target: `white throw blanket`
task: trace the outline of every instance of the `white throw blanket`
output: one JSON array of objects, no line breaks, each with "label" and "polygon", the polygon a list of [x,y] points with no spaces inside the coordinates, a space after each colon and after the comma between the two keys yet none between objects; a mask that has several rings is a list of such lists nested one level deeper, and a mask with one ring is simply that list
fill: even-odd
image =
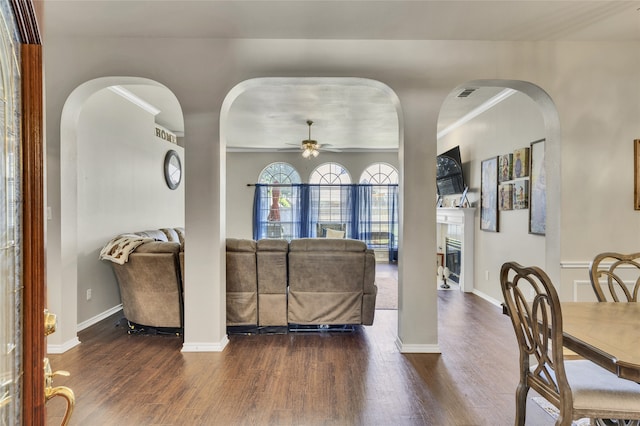
[{"label": "white throw blanket", "polygon": [[109,260],[118,264],[123,264],[128,261],[129,254],[133,252],[138,246],[146,242],[153,241],[155,240],[153,238],[143,237],[137,235],[127,234],[122,234],[109,241],[102,249],[99,256],[99,260]]}]

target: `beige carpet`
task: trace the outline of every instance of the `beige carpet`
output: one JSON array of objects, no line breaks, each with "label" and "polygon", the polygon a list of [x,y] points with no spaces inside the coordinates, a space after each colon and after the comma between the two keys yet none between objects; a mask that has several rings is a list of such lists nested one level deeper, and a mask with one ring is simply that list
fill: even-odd
[{"label": "beige carpet", "polygon": [[376,300],[376,309],[384,309],[393,310],[398,308],[398,295],[397,272],[397,265],[381,264],[376,266],[376,285],[378,289]]},{"label": "beige carpet", "polygon": [[[393,310],[398,309],[398,297],[397,264],[376,264],[376,283],[378,290],[376,301],[376,309],[386,309]],[[438,285],[438,290],[455,290],[459,291],[459,285],[454,282],[450,282],[450,288],[444,289],[439,286],[443,283],[437,280],[436,284]]]}]

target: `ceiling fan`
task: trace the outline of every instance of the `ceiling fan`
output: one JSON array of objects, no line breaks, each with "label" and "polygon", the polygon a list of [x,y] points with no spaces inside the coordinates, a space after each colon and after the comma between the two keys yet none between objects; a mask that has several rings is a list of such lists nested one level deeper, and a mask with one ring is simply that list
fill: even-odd
[{"label": "ceiling fan", "polygon": [[[311,126],[314,122],[311,120],[307,120],[306,122],[309,128],[308,139],[303,140],[299,146],[302,151],[302,156],[305,158],[314,158],[318,156],[320,152],[320,148],[326,151],[341,152],[337,149],[333,149],[329,148],[332,144],[325,144],[321,145],[315,140],[311,139]],[[297,145],[295,144],[287,143],[287,145]]]}]

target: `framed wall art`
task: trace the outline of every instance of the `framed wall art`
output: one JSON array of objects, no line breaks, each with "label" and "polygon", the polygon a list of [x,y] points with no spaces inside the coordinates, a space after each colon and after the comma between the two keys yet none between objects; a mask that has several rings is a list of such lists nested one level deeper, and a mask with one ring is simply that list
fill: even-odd
[{"label": "framed wall art", "polygon": [[530,150],[529,146],[524,148],[516,149],[513,153],[513,169],[512,178],[515,179],[524,177],[529,176],[529,160]]},{"label": "framed wall art", "polygon": [[546,231],[546,189],[545,166],[545,139],[541,139],[530,144],[530,175],[529,208],[529,233],[541,235],[545,235]]},{"label": "framed wall art", "polygon": [[508,181],[512,179],[513,165],[513,154],[509,153],[510,154],[505,154],[500,156],[499,161],[499,182],[503,182]]},{"label": "framed wall art", "polygon": [[513,183],[503,183],[499,185],[498,195],[499,203],[499,210],[513,210]]},{"label": "framed wall art", "polygon": [[480,226],[481,230],[493,232],[498,232],[498,156],[487,159],[481,162],[481,209]]},{"label": "framed wall art", "polygon": [[513,186],[513,210],[523,209],[527,209],[529,202],[529,180],[524,179],[514,181]]}]

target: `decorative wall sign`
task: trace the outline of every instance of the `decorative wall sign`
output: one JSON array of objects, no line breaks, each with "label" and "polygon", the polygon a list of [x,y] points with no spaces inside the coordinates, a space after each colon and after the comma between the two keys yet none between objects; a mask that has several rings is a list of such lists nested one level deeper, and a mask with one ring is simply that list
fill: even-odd
[{"label": "decorative wall sign", "polygon": [[156,124],[155,127],[155,136],[161,139],[172,143],[177,144],[177,139],[176,135],[171,132],[163,127]]},{"label": "decorative wall sign", "polygon": [[485,231],[498,232],[498,197],[497,193],[498,187],[498,156],[482,161],[481,166],[481,206],[480,229]]}]

